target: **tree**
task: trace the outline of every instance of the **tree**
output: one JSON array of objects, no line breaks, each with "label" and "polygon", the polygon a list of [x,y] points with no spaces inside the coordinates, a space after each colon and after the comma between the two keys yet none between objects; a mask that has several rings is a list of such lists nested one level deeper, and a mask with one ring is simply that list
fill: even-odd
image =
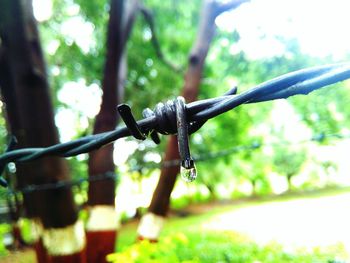
[{"label": "tree", "polygon": [[274,149],[274,153],[273,162],[275,166],[275,170],[280,174],[286,177],[288,187],[288,191],[292,190],[293,185],[292,183],[292,179],[301,169],[306,159],[306,154],[305,150],[297,150],[287,146],[276,146]]},{"label": "tree", "polygon": [[252,196],[256,196],[260,193],[267,193],[271,190],[269,183],[268,174],[271,169],[271,164],[270,159],[265,156],[261,149],[251,149],[244,151],[241,158],[236,158],[238,159],[236,163],[237,175],[243,177],[251,183],[252,189]]},{"label": "tree", "polygon": [[[187,102],[195,101],[198,95],[205,61],[211,42],[215,34],[216,27],[215,20],[217,16],[226,11],[237,7],[245,1],[232,1],[225,4],[221,4],[216,1],[204,1],[202,6],[197,37],[194,43],[188,59],[188,68],[185,74],[182,95]],[[157,240],[165,217],[169,206],[170,195],[175,183],[179,168],[177,165],[172,167],[162,167],[160,177],[152,198],[147,214],[143,216],[138,230],[139,238],[142,239]],[[177,144],[177,140],[175,136],[171,136],[168,142],[165,153],[164,161],[179,159]]]},{"label": "tree", "polygon": [[[0,84],[3,98],[5,103],[11,133],[17,137],[19,142],[19,147],[45,147],[58,142],[58,134],[55,126],[47,79],[45,64],[42,53],[31,1],[6,1],[1,4],[0,19],[1,52],[0,71]],[[77,213],[70,188],[63,187],[50,190],[33,192],[24,195],[24,205],[26,209],[27,216],[44,227],[39,234],[36,247],[38,262],[45,262],[84,262],[84,241],[85,237],[82,223],[77,220]],[[52,183],[69,179],[69,175],[66,165],[62,159],[55,157],[48,157],[30,163],[18,165],[17,173],[19,187],[34,184]]]},{"label": "tree", "polygon": [[320,163],[322,168],[324,171],[327,177],[327,181],[326,183],[327,185],[331,185],[332,179],[332,174],[333,176],[336,172],[338,168],[337,164],[332,161],[328,160],[325,160]]},{"label": "tree", "polygon": [[[102,102],[100,110],[96,117],[93,132],[94,134],[112,130],[114,129],[117,123],[117,104],[121,102],[120,94],[123,88],[125,75],[125,65],[123,65],[124,40],[126,37],[123,22],[125,18],[124,5],[124,0],[112,0],[110,6],[110,13],[108,25],[106,58],[102,86],[103,91]],[[116,235],[117,221],[114,208],[115,178],[106,178],[101,181],[90,182],[88,191],[89,219],[87,225],[87,248],[88,262],[105,262],[106,255],[114,251]],[[93,178],[94,176],[103,175],[110,173],[114,174],[115,168],[113,160],[113,143],[102,148],[89,153],[89,177]]]},{"label": "tree", "polygon": [[[155,47],[157,55],[166,65],[173,67],[165,58],[161,51],[157,40],[153,31],[153,17],[149,10],[137,0],[126,2],[119,0],[111,0],[110,15],[108,24],[106,60],[102,86],[103,92],[101,109],[96,118],[93,133],[96,134],[114,129],[117,123],[117,105],[121,102],[126,78],[126,44],[132,29],[137,12],[143,14],[152,31],[152,42]],[[89,262],[104,262],[106,255],[114,251],[116,235],[115,229],[118,225],[114,205],[115,186],[114,179],[91,182],[89,186],[89,206],[90,218],[87,225],[88,231],[88,258]],[[113,159],[113,143],[89,154],[89,175],[92,179],[95,175],[114,173],[115,167]],[[106,217],[110,217],[109,226],[106,222]]]}]

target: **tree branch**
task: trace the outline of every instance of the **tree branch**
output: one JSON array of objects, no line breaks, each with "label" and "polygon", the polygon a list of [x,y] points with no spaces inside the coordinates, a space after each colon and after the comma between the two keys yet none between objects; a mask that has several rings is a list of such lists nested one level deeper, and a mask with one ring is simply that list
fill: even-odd
[{"label": "tree branch", "polygon": [[223,13],[232,9],[234,9],[238,7],[242,4],[245,3],[250,2],[250,0],[234,0],[227,2],[220,5],[219,5],[215,13],[215,16],[218,16]]},{"label": "tree branch", "polygon": [[151,41],[156,53],[157,57],[167,66],[172,70],[173,70],[178,73],[183,73],[183,69],[179,66],[174,64],[170,61],[166,59],[163,53],[155,31],[154,20],[154,18],[152,12],[144,6],[145,5],[140,4],[139,9],[143,16],[145,20],[148,24],[150,28],[152,34]]},{"label": "tree branch", "polygon": [[122,41],[122,46],[124,50],[130,35],[133,28],[133,26],[139,6],[139,1],[137,0],[126,1],[124,9],[124,13],[122,21],[122,30],[123,34]]}]

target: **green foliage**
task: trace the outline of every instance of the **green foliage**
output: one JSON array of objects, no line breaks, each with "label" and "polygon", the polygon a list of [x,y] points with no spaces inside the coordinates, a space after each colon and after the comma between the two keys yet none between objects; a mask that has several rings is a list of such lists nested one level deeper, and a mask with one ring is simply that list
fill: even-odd
[{"label": "green foliage", "polygon": [[19,222],[20,223],[20,227],[21,233],[23,240],[29,244],[31,244],[34,240],[35,239],[33,236],[33,229],[32,220],[27,218],[21,218]]},{"label": "green foliage", "polygon": [[[106,34],[109,6],[109,1],[53,0],[53,16],[40,25],[41,36],[46,57],[48,61],[48,70],[54,93],[56,110],[68,109],[76,115],[75,136],[91,133],[93,118],[58,99],[57,94],[66,83],[80,81],[87,86],[94,84],[101,86],[105,56]],[[237,83],[240,92],[279,75],[305,67],[333,62],[329,57],[322,59],[311,57],[303,53],[296,39],[275,38],[286,48],[283,55],[256,60],[252,60],[242,51],[233,53],[231,49],[240,43],[240,31],[226,32],[218,29],[212,44],[205,64],[199,98],[203,99],[221,95]],[[183,85],[183,74],[173,71],[159,59],[151,42],[150,28],[141,14],[138,14],[127,45],[127,53],[128,67],[124,101],[131,105],[136,118],[141,118],[141,111],[147,107],[153,108],[157,102],[167,100],[179,95]],[[142,3],[153,12],[156,33],[165,58],[185,71],[190,50],[196,35],[200,12],[200,1],[172,1],[146,0]],[[267,117],[271,110],[273,103],[261,103],[241,106],[219,117],[209,120],[200,131],[191,137],[191,149],[193,154],[203,155],[240,145],[245,145],[251,142],[251,131],[258,125],[265,123],[271,126]],[[243,181],[257,181],[257,194],[269,193],[270,188],[266,173],[275,163],[264,165],[263,154],[260,152],[251,157],[236,154],[198,163],[199,176],[197,182],[206,186],[213,196],[221,197],[216,189],[219,184],[232,188]],[[344,83],[334,87],[320,90],[308,96],[300,96],[290,99],[302,122],[306,123],[317,134],[321,132],[339,132],[349,125],[350,115],[347,104],[350,98]],[[139,172],[131,175],[137,182],[158,168],[142,169],[147,161],[145,153],[163,154],[167,139],[163,138],[160,146],[145,142],[141,143],[139,148],[128,160],[130,168],[141,167]],[[79,21],[92,29],[88,47],[84,49],[75,34],[69,34],[63,29],[71,20]],[[73,177],[77,178],[86,174],[85,159],[72,158],[69,162]],[[81,120],[88,124],[82,126]],[[232,195],[242,194],[235,191]]]},{"label": "green foliage", "polygon": [[260,147],[256,149],[248,150],[243,152],[240,156],[236,163],[236,169],[240,176],[246,179],[251,183],[252,187],[252,194],[254,195],[263,194],[267,194],[271,192],[271,190],[268,179],[267,175],[271,172],[272,166],[270,158],[266,157]]},{"label": "green foliage", "polygon": [[185,234],[181,233],[175,233],[161,239],[158,243],[154,244],[147,241],[142,241],[129,247],[123,251],[115,254],[110,255],[106,258],[110,262],[167,262],[171,263],[180,262],[240,262],[244,263],[255,262],[273,263],[280,262],[311,262],[326,262],[333,259],[346,256],[345,248],[341,245],[332,247],[325,249],[316,248],[312,251],[302,251],[304,250],[290,252],[277,243],[272,243],[265,245],[260,245],[239,234],[228,232],[213,232],[193,231]]},{"label": "green foliage", "polygon": [[315,134],[326,133],[340,133],[344,128],[349,126],[350,117],[350,113],[347,109],[347,106],[350,99],[350,95],[348,91],[349,84],[346,82],[338,84],[333,87],[324,88],[315,92],[308,96],[298,97],[291,99],[291,101],[295,106],[295,108],[301,116],[302,120],[310,127],[312,128]]},{"label": "green foliage", "polygon": [[4,112],[5,109],[4,108],[0,100],[0,152],[4,152],[6,148],[7,141],[8,135],[6,123]]},{"label": "green foliage", "polygon": [[273,149],[275,149],[274,156],[274,160],[275,168],[279,173],[287,175],[295,175],[300,169],[302,165],[305,161],[305,152],[296,150],[293,150],[288,147],[278,146]]},{"label": "green foliage", "polygon": [[284,146],[276,146],[274,149],[274,157],[273,161],[275,166],[274,167],[277,172],[282,175],[286,176],[286,178],[288,182],[289,190],[291,190],[291,180],[292,176],[296,175],[301,169],[302,166],[306,159],[306,154],[305,150],[301,149],[293,149],[289,146],[290,147]]},{"label": "green foliage", "polygon": [[3,241],[6,233],[10,232],[11,228],[9,224],[5,224],[3,223],[1,224],[0,225],[0,256],[4,256],[8,254],[8,250],[6,249]]},{"label": "green foliage", "polygon": [[[164,64],[157,56],[154,48],[151,43],[151,32],[149,26],[139,13],[136,20],[130,40],[127,47],[128,59],[128,79],[126,87],[125,99],[134,109],[135,115],[140,118],[142,109],[148,107],[153,108],[157,102],[178,96],[183,85],[183,74],[175,72]],[[184,67],[188,55],[193,41],[195,37],[196,25],[198,21],[198,10],[199,1],[183,2],[185,1],[167,2],[156,0],[145,1],[145,6],[151,9],[154,17],[155,25],[155,30],[160,43],[161,49],[165,55],[165,58],[177,65]]]}]

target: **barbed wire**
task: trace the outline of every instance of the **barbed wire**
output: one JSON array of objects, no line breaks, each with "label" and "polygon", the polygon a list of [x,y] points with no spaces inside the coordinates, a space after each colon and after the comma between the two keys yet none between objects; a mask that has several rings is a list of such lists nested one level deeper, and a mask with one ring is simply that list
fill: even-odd
[{"label": "barbed wire", "polygon": [[[239,152],[259,149],[264,147],[273,146],[271,147],[286,145],[284,146],[298,145],[311,142],[322,142],[328,139],[336,139],[340,140],[344,139],[350,139],[350,134],[332,133],[328,134],[324,133],[320,133],[308,138],[298,141],[290,142],[292,141],[283,140],[272,142],[258,142],[256,141],[250,144],[244,145],[238,145],[227,149],[210,152],[195,154],[194,153],[193,157],[196,162],[203,162],[208,160],[213,159],[219,158],[234,154]],[[157,168],[166,168],[170,167],[177,166],[181,163],[181,159],[175,159],[173,160],[165,160],[160,163],[152,162],[145,163],[127,170],[125,173],[129,173],[131,172],[138,171],[143,168],[148,168],[152,169]]]},{"label": "barbed wire", "polygon": [[84,183],[87,182],[94,182],[108,180],[118,180],[119,177],[117,173],[111,171],[102,174],[98,174],[93,176],[76,178],[76,179],[61,180],[57,182],[53,183],[35,184],[31,184],[26,186],[22,188],[15,189],[11,188],[10,187],[6,189],[6,195],[13,195],[21,193],[22,194],[29,194],[34,192],[51,190],[65,188],[70,188],[74,186],[79,186]]},{"label": "barbed wire", "polygon": [[[289,146],[312,142],[322,142],[328,139],[336,139],[340,140],[345,139],[350,139],[350,134],[333,133],[331,134],[320,133],[314,136],[301,140],[292,142],[284,140],[264,143],[259,142],[255,142],[245,145],[240,145],[227,149],[205,153],[201,153],[194,155],[194,160],[197,162],[203,162],[208,160],[220,158],[244,151],[249,151],[258,149],[269,146],[279,146],[284,145]],[[118,180],[118,174],[111,171],[106,173],[92,176],[68,180],[64,180],[54,183],[49,183],[37,185],[30,185],[17,189],[7,189],[5,195],[27,194],[39,191],[51,190],[63,188],[69,188],[74,186],[78,186],[86,182],[93,182],[107,180]],[[160,169],[164,167],[172,167],[180,165],[182,159],[176,159],[172,160],[166,160],[160,163],[152,162],[148,162],[141,165],[133,166],[121,173],[125,174],[139,172],[143,169]]]},{"label": "barbed wire", "polygon": [[54,183],[50,183],[37,185],[29,185],[15,191],[22,192],[20,193],[25,194],[37,191],[41,191],[57,189],[62,188],[69,188],[73,186],[80,185],[85,182],[94,182],[106,180],[116,180],[118,179],[118,175],[116,173],[112,172],[107,172],[105,173],[92,176],[69,180],[62,180]]},{"label": "barbed wire", "polygon": [[[145,109],[143,113],[144,119],[135,121],[130,108],[124,104],[117,107],[126,126],[115,130],[98,134],[86,136],[76,140],[64,143],[57,144],[46,148],[26,148],[13,150],[11,149],[0,156],[0,168],[4,167],[10,162],[24,162],[34,160],[48,155],[53,156],[69,157],[92,151],[121,138],[129,136],[133,136],[137,139],[143,140],[150,136],[154,142],[159,143],[158,133],[166,135],[180,133],[184,136],[179,136],[180,155],[182,160],[191,160],[186,136],[195,132],[203,126],[206,121],[243,104],[260,102],[286,98],[299,94],[306,95],[315,90],[334,83],[350,78],[350,63],[334,64],[309,68],[289,73],[263,83],[253,88],[236,95],[236,88],[232,89],[223,96],[184,104],[182,98],[178,98],[173,101],[169,101],[164,104],[159,102],[154,110]],[[0,183],[4,185],[7,184],[3,179]],[[183,113],[179,118],[179,114],[180,108]]]}]

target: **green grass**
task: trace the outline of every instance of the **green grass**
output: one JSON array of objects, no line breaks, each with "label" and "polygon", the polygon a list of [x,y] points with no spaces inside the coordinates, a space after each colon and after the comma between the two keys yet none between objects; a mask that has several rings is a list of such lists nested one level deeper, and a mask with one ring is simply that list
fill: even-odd
[{"label": "green grass", "polygon": [[184,218],[171,218],[167,221],[158,244],[151,244],[147,242],[143,242],[135,244],[137,222],[128,224],[119,231],[118,244],[118,253],[110,256],[110,261],[115,262],[250,262],[254,263],[277,262],[307,262],[318,263],[345,262],[335,260],[344,259],[349,260],[346,250],[342,244],[336,245],[331,247],[327,247],[308,249],[288,250],[284,247],[276,243],[272,243],[260,245],[240,234],[227,231],[214,231],[203,230],[201,226],[206,222],[210,221],[219,214],[250,206],[271,202],[281,202],[298,199],[321,198],[319,197],[337,195],[346,193],[349,189],[345,191],[333,190],[315,193],[291,194],[271,199],[269,198],[257,200],[253,199],[222,206],[215,206],[208,212],[204,214],[194,215]]},{"label": "green grass", "polygon": [[345,248],[340,245],[322,249],[316,248],[310,251],[302,250],[290,252],[277,243],[272,243],[262,246],[257,244],[245,237],[236,233],[228,232],[215,232],[207,231],[203,232],[198,229],[194,229],[163,236],[157,244],[153,244],[146,241],[131,245],[120,252],[109,256],[108,260],[114,262],[143,262],[167,262],[171,263],[182,262],[220,262],[255,263],[262,262],[267,263],[290,262],[302,262],[306,263],[331,262],[337,258],[346,258]]},{"label": "green grass", "polygon": [[[194,226],[198,226],[203,223],[222,213],[233,211],[246,207],[254,206],[266,203],[279,202],[284,202],[292,200],[305,199],[318,199],[316,198],[335,196],[345,194],[350,192],[350,187],[344,187],[342,188],[331,188],[309,191],[299,192],[291,192],[281,195],[274,195],[255,198],[245,198],[224,203],[213,203],[210,211],[202,214],[192,215],[184,218],[174,217],[167,219],[166,223],[162,232],[162,236],[165,236],[174,233],[192,230]],[[117,248],[118,252],[123,250],[124,248],[133,244],[136,239],[136,230],[138,223],[134,221],[123,225],[119,232]]]},{"label": "green grass", "polygon": [[[342,263],[345,261],[333,261],[336,259],[349,259],[343,246],[339,245],[328,247],[308,249],[290,250],[276,243],[272,243],[260,245],[240,234],[228,231],[213,231],[203,230],[202,225],[223,213],[247,207],[273,202],[282,202],[290,200],[316,198],[339,195],[349,192],[349,189],[327,189],[329,190],[310,193],[292,193],[276,197],[268,197],[260,199],[246,199],[238,201],[233,201],[224,205],[215,203],[202,205],[210,208],[209,212],[189,216],[184,218],[174,217],[169,218],[166,223],[158,244],[151,244],[147,242],[143,242],[135,244],[136,236],[137,221],[128,223],[121,228],[118,238],[117,253],[110,256],[111,262],[155,262],[188,262],[235,262],[270,263],[298,262],[326,263],[337,262]],[[11,253],[6,256],[0,254],[0,262],[21,262],[20,258],[24,260],[23,262],[35,262],[33,251],[22,252],[18,255]],[[6,228],[0,228],[0,234],[9,230]],[[201,211],[199,208],[196,212]]]}]

